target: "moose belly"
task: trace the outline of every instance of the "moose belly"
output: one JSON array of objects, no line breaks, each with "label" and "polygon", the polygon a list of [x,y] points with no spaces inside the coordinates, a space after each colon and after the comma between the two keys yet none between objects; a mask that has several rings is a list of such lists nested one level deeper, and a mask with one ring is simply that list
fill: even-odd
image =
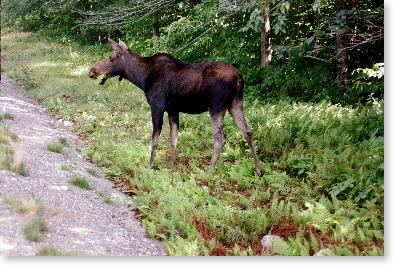
[{"label": "moose belly", "polygon": [[186,113],[193,114],[199,114],[207,111],[208,109],[208,101],[201,97],[191,96],[189,97],[183,97],[179,98],[175,101],[169,106],[168,110],[173,111]]}]

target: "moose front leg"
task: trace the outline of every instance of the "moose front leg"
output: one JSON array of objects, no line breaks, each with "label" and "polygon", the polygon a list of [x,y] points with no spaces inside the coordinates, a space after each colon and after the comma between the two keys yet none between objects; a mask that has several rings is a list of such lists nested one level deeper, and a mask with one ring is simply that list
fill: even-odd
[{"label": "moose front leg", "polygon": [[178,139],[179,118],[179,113],[174,113],[176,114],[168,114],[168,118],[170,127],[170,134],[171,154],[171,163],[173,163],[174,164],[176,160],[176,147]]},{"label": "moose front leg", "polygon": [[150,168],[154,169],[154,164],[156,153],[157,145],[158,147],[159,138],[163,123],[163,116],[164,112],[159,110],[152,109],[151,113],[152,113],[153,132],[152,135],[151,153],[150,162]]}]

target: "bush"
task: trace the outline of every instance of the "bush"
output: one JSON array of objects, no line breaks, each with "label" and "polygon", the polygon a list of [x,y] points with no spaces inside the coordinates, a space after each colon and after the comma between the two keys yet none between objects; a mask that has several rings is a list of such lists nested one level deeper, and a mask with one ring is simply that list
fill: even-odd
[{"label": "bush", "polygon": [[253,91],[253,94],[257,94],[259,98],[263,97],[288,98],[295,100],[308,101],[320,101],[320,100],[328,97],[329,92],[327,88],[331,87],[330,65],[326,63],[318,63],[318,64],[311,60],[298,55],[292,55],[289,59],[288,64],[272,65],[262,70],[260,74],[262,79],[261,82],[260,87],[253,87],[258,91]]},{"label": "bush", "polygon": [[89,190],[91,188],[88,180],[87,179],[87,178],[79,176],[72,176],[68,182],[73,185],[82,189]]}]

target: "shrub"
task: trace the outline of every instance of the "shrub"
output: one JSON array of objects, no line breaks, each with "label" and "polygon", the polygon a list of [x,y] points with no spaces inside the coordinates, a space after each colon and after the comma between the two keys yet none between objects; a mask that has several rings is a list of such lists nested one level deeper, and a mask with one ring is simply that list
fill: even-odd
[{"label": "shrub", "polygon": [[58,142],[52,142],[54,143],[50,143],[47,145],[47,149],[52,152],[61,153],[63,152],[64,146],[64,145]]},{"label": "shrub", "polygon": [[46,225],[42,218],[39,216],[35,216],[24,228],[24,233],[27,240],[32,241],[40,241],[42,237],[42,233],[46,231],[47,230]]},{"label": "shrub", "polygon": [[72,176],[68,182],[70,183],[70,184],[80,188],[83,189],[87,190],[91,188],[89,183],[87,179],[87,178],[79,176],[73,176],[73,178]]}]

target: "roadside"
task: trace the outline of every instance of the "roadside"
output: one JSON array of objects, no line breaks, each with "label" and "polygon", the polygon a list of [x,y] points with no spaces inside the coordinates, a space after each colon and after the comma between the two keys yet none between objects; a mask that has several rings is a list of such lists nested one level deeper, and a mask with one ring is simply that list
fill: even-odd
[{"label": "roadside", "polygon": [[[97,166],[87,161],[78,148],[78,139],[64,127],[64,124],[50,117],[43,108],[27,97],[23,95],[23,90],[7,77],[1,74],[0,105],[0,111],[12,115],[13,119],[3,121],[18,136],[18,140],[12,143],[13,150],[20,155],[29,173],[26,177],[4,170],[0,170],[0,255],[35,255],[41,250],[46,247],[81,255],[111,255],[115,256],[148,255],[165,255],[165,250],[160,242],[146,237],[140,224],[131,212],[132,200],[114,188],[112,183],[105,178]],[[27,240],[24,234],[24,227],[36,216],[29,211],[19,214],[8,201],[12,201],[33,200],[40,204],[42,209],[41,217],[45,223],[45,230],[42,234],[42,238],[36,242]],[[88,186],[75,186],[69,181],[73,178],[83,179]],[[62,143],[63,147],[58,151],[48,148],[48,144]]]}]

